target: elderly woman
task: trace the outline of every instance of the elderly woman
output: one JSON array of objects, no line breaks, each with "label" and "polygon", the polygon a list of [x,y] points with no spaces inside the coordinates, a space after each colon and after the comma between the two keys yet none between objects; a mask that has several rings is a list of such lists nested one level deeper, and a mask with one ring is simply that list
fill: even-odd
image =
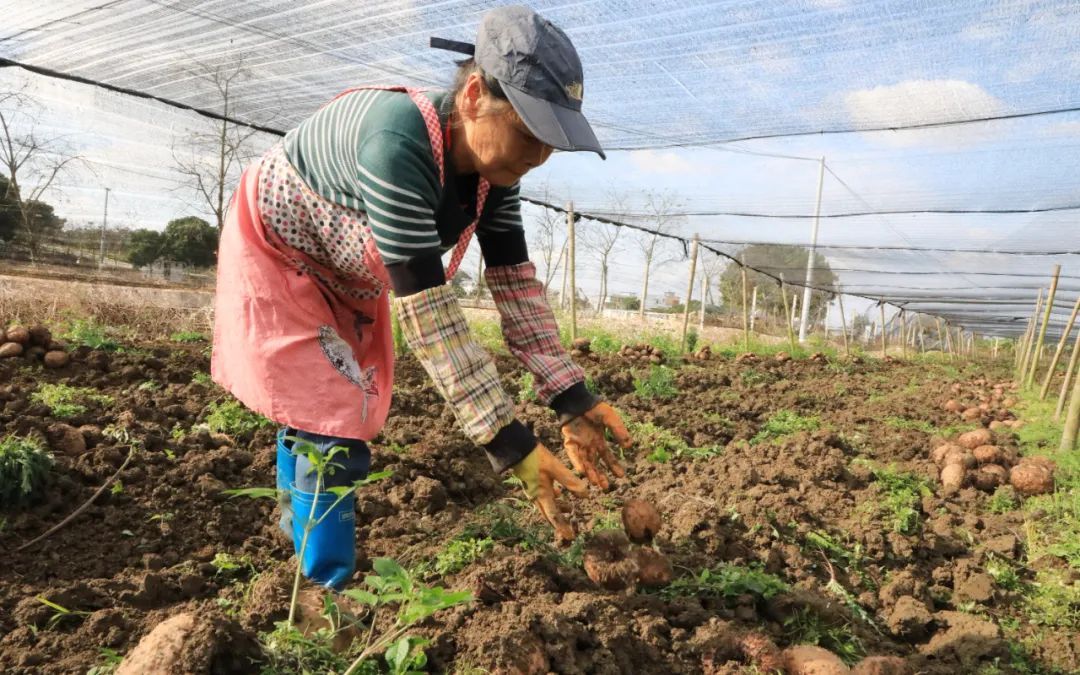
[{"label": "elderly woman", "polygon": [[[553,456],[515,415],[513,401],[502,388],[491,358],[471,339],[465,317],[449,284],[474,233],[487,266],[486,279],[498,309],[507,346],[536,378],[539,396],[558,414],[567,453],[574,468],[601,490],[609,486],[602,465],[619,477],[625,474],[607,446],[606,430],[624,447],[631,441],[617,413],[586,390],[582,372],[560,346],[555,320],[528,256],[519,200],[519,179],[548,159],[553,149],[604,153],[581,111],[582,69],[575,50],[563,31],[525,7],[501,7],[483,16],[475,46],[434,38],[431,45],[472,55],[461,63],[451,92],[423,92],[402,87],[354,89],[344,92],[305,121],[245,172],[232,202],[220,242],[212,368],[213,378],[250,408],[285,426],[280,438],[302,439],[305,452],[291,452],[293,441],[278,442],[277,485],[284,498],[282,526],[299,552],[304,525],[312,516],[320,520],[310,533],[301,561],[307,578],[338,590],[351,578],[355,564],[354,496],[338,501],[332,493],[315,494],[317,477],[306,452],[340,448],[331,460],[340,467],[324,479],[323,487],[348,486],[367,475],[371,453],[366,443],[384,427],[390,405],[394,361],[388,292],[391,288],[406,341],[449,404],[466,435],[485,450],[495,472],[511,470],[563,541],[574,533],[555,503],[556,482],[580,498],[589,486]],[[453,250],[444,269],[442,255]]]}]

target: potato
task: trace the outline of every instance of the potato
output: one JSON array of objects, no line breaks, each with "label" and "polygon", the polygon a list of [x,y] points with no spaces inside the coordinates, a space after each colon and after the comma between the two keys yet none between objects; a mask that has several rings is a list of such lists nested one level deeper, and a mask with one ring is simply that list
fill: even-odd
[{"label": "potato", "polygon": [[1024,465],[1034,465],[1044,467],[1052,473],[1056,471],[1057,467],[1055,462],[1045,457],[1037,456],[1026,456],[1019,459],[1019,464]]},{"label": "potato", "polygon": [[905,662],[903,658],[892,656],[873,656],[864,659],[854,666],[852,670],[852,675],[912,675],[913,669]]},{"label": "potato", "polygon": [[780,650],[770,638],[760,633],[748,633],[738,640],[738,648],[744,661],[751,666],[756,668],[758,672],[767,673],[782,671],[783,663]]},{"label": "potato", "polygon": [[638,499],[632,499],[625,502],[622,512],[623,525],[627,535],[634,543],[643,544],[650,543],[658,532],[661,526],[661,519],[655,508],[648,502]]},{"label": "potato", "polygon": [[23,353],[24,349],[22,344],[17,342],[10,342],[0,345],[0,358],[12,357],[19,356]]},{"label": "potato", "polygon": [[943,465],[947,467],[948,465],[958,464],[968,470],[976,468],[977,462],[973,454],[965,449],[960,448],[949,451],[944,458]]},{"label": "potato", "polygon": [[1009,472],[1003,467],[997,464],[988,464],[981,467],[972,474],[972,481],[976,488],[983,491],[992,492],[998,487],[1004,484],[1008,480]]},{"label": "potato", "polygon": [[809,645],[798,645],[784,650],[781,655],[783,670],[787,675],[844,675],[850,673],[849,669],[838,656],[821,647]]},{"label": "potato", "polygon": [[6,340],[9,342],[14,342],[23,345],[29,344],[30,338],[30,334],[29,330],[22,326],[15,326],[7,329],[6,334]]},{"label": "potato", "polygon": [[1044,466],[1028,463],[1022,463],[1012,469],[1009,475],[1009,482],[1018,493],[1024,496],[1032,496],[1051,493],[1054,489],[1054,481],[1052,472]]},{"label": "potato", "polygon": [[945,464],[945,460],[948,455],[953,452],[963,452],[964,448],[952,443],[944,443],[933,450],[931,454],[932,461],[939,467],[943,467]]},{"label": "potato", "polygon": [[31,344],[43,347],[43,348],[48,346],[52,339],[52,335],[50,330],[44,326],[40,325],[37,325],[29,329],[29,336]]},{"label": "potato", "polygon": [[585,547],[583,558],[583,566],[590,579],[599,586],[607,590],[617,591],[633,587],[637,578],[638,566],[636,557],[630,555],[629,544],[625,534],[616,530],[603,530],[592,537]]},{"label": "potato", "polygon": [[966,477],[966,470],[962,464],[949,464],[941,472],[940,479],[943,487],[946,492],[952,492],[960,489],[964,485]]},{"label": "potato", "polygon": [[968,432],[960,435],[956,442],[960,445],[971,450],[983,445],[989,445],[993,443],[993,438],[991,432],[986,429],[979,429],[974,431]]},{"label": "potato", "polygon": [[1007,428],[1007,425],[1003,421],[999,420],[995,420],[990,422],[989,429],[992,431],[998,431]]},{"label": "potato", "polygon": [[1001,464],[1003,459],[1003,453],[996,445],[982,445],[977,447],[973,450],[973,454],[979,465],[988,464]]},{"label": "potato", "polygon": [[44,356],[44,365],[49,368],[59,368],[67,365],[70,361],[70,355],[64,351],[47,351]]},{"label": "potato", "polygon": [[961,416],[964,421],[973,421],[979,419],[981,416],[983,411],[976,407],[972,407],[963,411]]},{"label": "potato", "polygon": [[1017,404],[1017,400],[1015,398],[1009,397],[1004,399],[1002,403],[1004,407],[1008,408],[1012,408]]},{"label": "potato", "polygon": [[638,567],[637,578],[639,584],[644,587],[662,587],[670,583],[672,578],[672,565],[665,555],[651,548],[641,547],[634,552]]},{"label": "potato", "polygon": [[964,411],[964,406],[960,403],[954,399],[951,399],[944,404],[943,409],[949,412],[956,412],[958,413]]}]

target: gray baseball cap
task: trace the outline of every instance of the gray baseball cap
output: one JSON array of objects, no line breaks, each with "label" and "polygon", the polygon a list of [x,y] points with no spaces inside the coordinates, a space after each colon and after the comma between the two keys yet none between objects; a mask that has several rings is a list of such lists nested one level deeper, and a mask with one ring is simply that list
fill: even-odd
[{"label": "gray baseball cap", "polygon": [[482,70],[499,81],[509,101],[532,133],[544,143],[560,150],[575,151],[592,151],[606,158],[593,130],[581,111],[583,91],[583,73],[580,60],[570,40],[562,30],[527,7],[521,6],[505,6],[490,10],[482,17],[475,45],[438,38],[431,38],[431,46],[471,55]]}]

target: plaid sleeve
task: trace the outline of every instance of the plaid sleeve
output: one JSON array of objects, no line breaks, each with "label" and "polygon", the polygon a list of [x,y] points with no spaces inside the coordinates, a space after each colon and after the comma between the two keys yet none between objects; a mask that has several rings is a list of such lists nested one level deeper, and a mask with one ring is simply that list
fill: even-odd
[{"label": "plaid sleeve", "polygon": [[500,315],[503,335],[509,349],[536,378],[538,386],[538,398],[561,413],[560,406],[555,404],[569,398],[575,398],[576,414],[581,414],[597,401],[583,386],[584,371],[573,362],[561,344],[555,317],[545,296],[542,283],[536,279],[536,268],[532,262],[487,268],[485,276]]},{"label": "plaid sleeve", "polygon": [[395,299],[395,306],[407,343],[434,382],[438,391],[451,406],[464,432],[475,442],[482,445],[490,443],[500,431],[515,421],[514,404],[502,387],[494,363],[488,354],[472,340],[464,315],[450,285],[442,285],[411,295]]}]

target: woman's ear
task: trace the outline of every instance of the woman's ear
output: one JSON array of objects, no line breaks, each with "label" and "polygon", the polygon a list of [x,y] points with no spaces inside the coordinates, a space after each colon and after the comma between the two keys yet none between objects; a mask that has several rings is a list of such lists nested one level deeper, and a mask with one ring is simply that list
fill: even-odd
[{"label": "woman's ear", "polygon": [[461,92],[460,110],[464,117],[471,120],[476,119],[479,115],[483,97],[486,92],[481,74],[477,72],[473,72],[468,78]]}]

